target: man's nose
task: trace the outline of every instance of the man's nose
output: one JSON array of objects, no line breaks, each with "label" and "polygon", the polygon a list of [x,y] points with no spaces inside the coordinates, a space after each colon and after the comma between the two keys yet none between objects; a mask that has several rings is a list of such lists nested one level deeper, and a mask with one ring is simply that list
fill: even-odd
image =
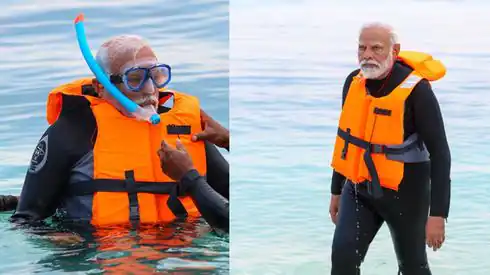
[{"label": "man's nose", "polygon": [[155,88],[151,79],[147,79],[147,80],[144,84],[141,90],[142,93],[147,94],[153,94],[155,92]]},{"label": "man's nose", "polygon": [[373,58],[373,53],[370,49],[366,49],[362,54],[361,56],[362,60],[372,60]]}]

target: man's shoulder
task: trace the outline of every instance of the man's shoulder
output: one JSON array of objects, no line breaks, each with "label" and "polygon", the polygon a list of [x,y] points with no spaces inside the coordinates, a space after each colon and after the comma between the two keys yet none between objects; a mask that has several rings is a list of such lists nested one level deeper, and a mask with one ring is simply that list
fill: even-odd
[{"label": "man's shoulder", "polygon": [[431,84],[429,80],[425,78],[422,77],[418,82],[414,88],[415,89],[419,89],[417,90],[423,89],[428,90],[432,90]]},{"label": "man's shoulder", "polygon": [[347,76],[345,80],[345,84],[350,84],[350,83],[355,76],[359,74],[360,70],[361,69],[357,69],[353,70],[351,73],[350,72]]},{"label": "man's shoulder", "polygon": [[423,78],[418,81],[418,82],[413,88],[412,92],[411,93],[411,98],[415,97],[419,98],[419,97],[423,98],[427,98],[428,95],[433,93],[432,87],[430,81],[425,78]]},{"label": "man's shoulder", "polygon": [[97,130],[97,125],[95,117],[90,108],[86,109],[74,110],[69,110],[63,111],[55,122],[48,127],[47,132],[55,139],[65,144],[78,143],[84,140],[90,141],[92,138],[97,137],[93,135]]},{"label": "man's shoulder", "polygon": [[359,74],[360,70],[359,68],[354,70],[346,77],[348,78],[352,78],[357,75]]},{"label": "man's shoulder", "polygon": [[[350,74],[349,73],[345,79],[344,84],[344,90],[348,89],[349,86],[350,88],[350,85],[354,77],[359,74],[360,70],[361,69],[355,69],[357,70],[353,70]],[[346,92],[345,90],[344,92]]]}]

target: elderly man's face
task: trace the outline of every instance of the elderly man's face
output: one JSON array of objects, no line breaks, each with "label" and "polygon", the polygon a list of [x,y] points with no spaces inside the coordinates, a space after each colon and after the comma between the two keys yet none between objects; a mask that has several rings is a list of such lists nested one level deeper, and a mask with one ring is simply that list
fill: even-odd
[{"label": "elderly man's face", "polygon": [[361,71],[366,78],[375,79],[383,77],[390,71],[397,51],[395,47],[391,44],[389,31],[382,28],[367,28],[362,31],[359,38],[358,55],[358,59]]},{"label": "elderly man's face", "polygon": [[[119,55],[111,65],[111,71],[117,74],[123,75],[126,70],[135,67],[140,67],[147,68],[157,64],[158,60],[154,53],[149,46],[147,46],[140,49],[137,53],[124,52]],[[155,87],[152,81],[148,79],[140,90],[136,92],[126,88],[125,84],[119,84],[117,85],[121,92],[125,94],[126,96],[137,104],[145,108],[152,107],[156,110],[158,106],[158,99],[159,89]]]}]

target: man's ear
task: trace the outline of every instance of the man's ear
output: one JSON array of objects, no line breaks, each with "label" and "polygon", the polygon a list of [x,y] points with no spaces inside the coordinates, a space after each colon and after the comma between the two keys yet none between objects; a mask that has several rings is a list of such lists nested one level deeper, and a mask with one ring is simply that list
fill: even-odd
[{"label": "man's ear", "polygon": [[399,55],[401,47],[400,44],[396,44],[393,46],[394,56],[395,57],[397,57]]},{"label": "man's ear", "polygon": [[102,96],[103,95],[104,89],[102,85],[96,78],[93,78],[92,81],[92,85],[96,93],[100,96]]}]

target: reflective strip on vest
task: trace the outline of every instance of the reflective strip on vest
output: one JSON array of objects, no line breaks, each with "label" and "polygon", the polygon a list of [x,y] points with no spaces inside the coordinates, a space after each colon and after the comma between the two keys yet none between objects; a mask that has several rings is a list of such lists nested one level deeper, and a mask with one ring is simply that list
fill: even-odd
[{"label": "reflective strip on vest", "polygon": [[418,84],[420,80],[422,80],[423,79],[418,76],[413,74],[411,74],[398,86],[401,88],[412,89]]}]

